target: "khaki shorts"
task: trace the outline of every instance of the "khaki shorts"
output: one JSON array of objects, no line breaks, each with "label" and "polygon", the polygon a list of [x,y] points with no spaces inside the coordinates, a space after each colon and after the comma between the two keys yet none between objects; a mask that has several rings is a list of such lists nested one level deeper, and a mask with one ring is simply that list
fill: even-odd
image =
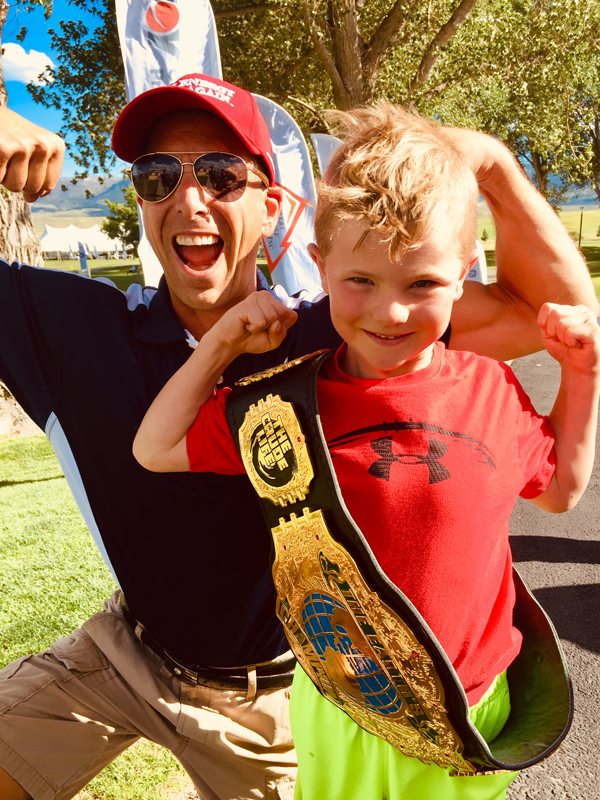
[{"label": "khaki shorts", "polygon": [[259,693],[250,701],[242,691],[185,685],[167,671],[159,657],[136,637],[123,618],[117,591],[100,612],[69,636],[54,643],[48,651],[19,659],[0,671],[0,765],[36,800],[69,800],[118,755],[142,736],[171,750],[190,775],[202,800],[293,799],[297,763],[290,732],[288,710],[291,687]]}]

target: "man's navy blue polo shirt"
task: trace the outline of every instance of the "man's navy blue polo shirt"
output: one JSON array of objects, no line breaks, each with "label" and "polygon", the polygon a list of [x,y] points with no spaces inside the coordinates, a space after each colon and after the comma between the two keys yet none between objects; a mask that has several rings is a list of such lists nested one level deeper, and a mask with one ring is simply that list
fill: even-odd
[{"label": "man's navy blue polo shirt", "polygon": [[[222,476],[214,474],[154,474],[140,467],[131,454],[133,438],[146,410],[164,384],[192,353],[184,331],[174,314],[164,278],[157,291],[133,287],[127,296],[111,285],[76,275],[0,262],[0,378],[51,440],[87,523],[126,596],[131,612],[144,624],[151,635],[181,661],[213,666],[234,666],[267,661],[288,649],[275,614],[275,597],[271,574],[271,542],[253,490],[246,476]],[[225,386],[246,375],[324,347],[338,347],[340,340],[331,324],[326,301],[298,308],[299,318],[278,350],[258,356],[245,355],[235,360],[223,375]]]}]

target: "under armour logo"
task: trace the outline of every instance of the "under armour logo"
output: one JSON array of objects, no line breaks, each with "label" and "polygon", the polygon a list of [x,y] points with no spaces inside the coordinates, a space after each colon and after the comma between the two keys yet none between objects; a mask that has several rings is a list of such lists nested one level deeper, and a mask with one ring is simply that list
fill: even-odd
[{"label": "under armour logo", "polygon": [[370,475],[389,481],[392,464],[398,462],[409,465],[419,465],[423,464],[428,467],[430,484],[446,480],[452,476],[446,467],[438,461],[448,452],[448,446],[435,438],[429,438],[428,443],[429,447],[427,455],[412,454],[404,453],[392,454],[392,436],[376,439],[371,442],[371,448],[381,457],[367,469]]}]

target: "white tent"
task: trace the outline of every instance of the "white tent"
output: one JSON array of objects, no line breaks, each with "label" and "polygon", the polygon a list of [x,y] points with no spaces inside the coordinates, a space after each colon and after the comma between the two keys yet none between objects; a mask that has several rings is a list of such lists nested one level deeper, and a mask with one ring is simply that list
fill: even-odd
[{"label": "white tent", "polygon": [[114,253],[115,242],[122,248],[121,240],[111,240],[100,228],[98,223],[89,228],[79,228],[73,225],[63,228],[54,228],[46,224],[45,229],[40,238],[42,253],[59,258],[61,254],[68,254],[70,246],[74,253],[78,251],[78,243],[82,242],[88,251],[92,251],[94,245],[99,253]]}]

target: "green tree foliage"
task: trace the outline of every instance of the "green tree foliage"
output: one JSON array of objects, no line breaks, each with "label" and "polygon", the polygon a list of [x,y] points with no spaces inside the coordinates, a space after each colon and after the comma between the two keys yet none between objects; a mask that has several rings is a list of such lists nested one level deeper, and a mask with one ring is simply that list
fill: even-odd
[{"label": "green tree foliage", "polygon": [[574,114],[579,123],[573,132],[573,157],[569,166],[570,172],[578,181],[581,186],[589,182],[600,201],[600,56],[597,52],[595,57],[589,65],[588,80],[581,80],[571,100]]},{"label": "green tree foliage", "polygon": [[[213,0],[225,78],[274,99],[289,110],[307,132],[328,130],[324,110],[333,107],[344,108],[382,96],[445,122],[483,129],[501,138],[530,169],[538,188],[557,205],[563,198],[565,186],[574,180],[600,182],[600,139],[590,134],[590,119],[599,119],[597,38],[600,27],[599,0],[297,0],[273,0],[250,3],[246,0]],[[85,175],[89,164],[96,173],[109,172],[113,164],[108,140],[116,114],[125,102],[123,73],[116,32],[114,0],[70,0],[96,15],[100,25],[93,31],[82,24],[62,20],[52,34],[59,64],[43,86],[29,88],[35,100],[64,109],[63,134],[75,134],[73,153]],[[549,175],[562,176],[562,184],[549,180]]]},{"label": "green tree foliage", "polygon": [[488,241],[486,240],[490,237],[489,236],[486,229],[485,228],[482,232],[481,237],[480,236],[481,241]]},{"label": "green tree foliage", "polygon": [[600,4],[593,0],[535,0],[535,2],[513,2],[509,19],[512,35],[500,32],[490,40],[489,63],[482,62],[482,70],[476,82],[468,80],[445,94],[438,112],[446,113],[460,124],[469,124],[494,134],[504,141],[524,164],[528,164],[535,184],[554,206],[565,200],[566,191],[574,182],[587,183],[592,179],[589,155],[589,114],[582,111],[583,99],[597,94],[599,56],[597,34],[600,27]]},{"label": "green tree foliage", "polygon": [[[38,238],[35,233],[29,207],[25,202],[21,193],[11,193],[0,186],[0,252],[4,258],[38,266],[43,266],[42,254]],[[43,6],[46,19],[50,16],[52,9],[52,0],[17,0],[16,4],[24,10],[29,11],[36,7]],[[0,0],[0,44],[3,29],[9,8],[8,0]],[[0,106],[5,106],[9,103],[0,60]]]},{"label": "green tree foliage", "polygon": [[58,58],[58,67],[47,71],[41,85],[29,84],[27,88],[34,100],[48,107],[62,109],[63,123],[60,134],[74,143],[69,147],[72,157],[81,169],[76,177],[88,177],[90,164],[93,174],[109,174],[116,163],[110,147],[110,135],[119,112],[125,103],[124,70],[118,40],[114,0],[69,0],[73,5],[84,9],[98,19],[98,26],[90,31],[82,21],[60,20],[57,28],[50,29],[52,44]]},{"label": "green tree foliage", "polygon": [[122,190],[125,202],[121,203],[106,201],[110,212],[102,223],[101,230],[107,233],[108,237],[113,240],[119,239],[124,243],[128,252],[137,252],[140,236],[136,197],[133,187],[129,186]]}]

